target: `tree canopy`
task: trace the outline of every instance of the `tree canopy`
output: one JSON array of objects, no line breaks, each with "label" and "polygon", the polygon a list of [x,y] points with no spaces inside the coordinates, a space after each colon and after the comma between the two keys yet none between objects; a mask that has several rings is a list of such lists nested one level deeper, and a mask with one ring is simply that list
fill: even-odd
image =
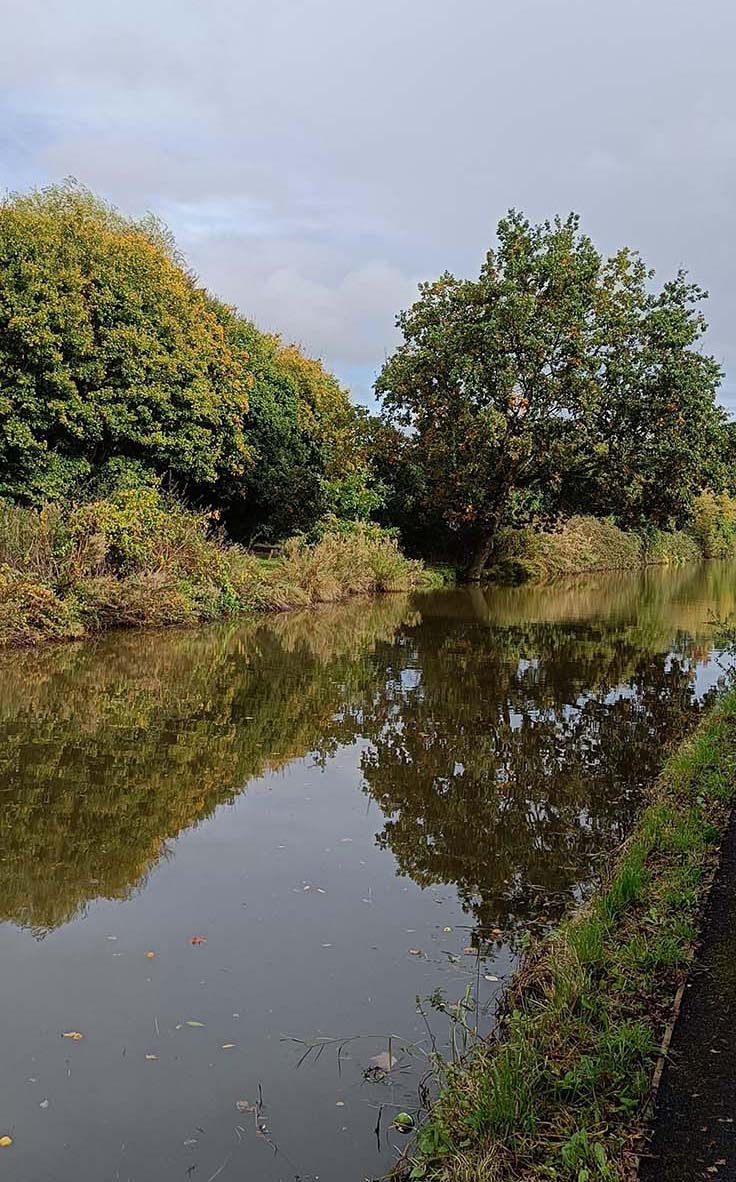
[{"label": "tree canopy", "polygon": [[127,457],[182,483],[214,488],[223,478],[238,479],[247,471],[250,459],[245,427],[251,376],[228,346],[223,329],[191,275],[182,266],[167,236],[154,220],[130,221],[76,185],[63,185],[0,203],[0,492],[35,504],[65,494],[111,457]]},{"label": "tree canopy", "polygon": [[238,536],[274,539],[309,528],[325,513],[366,517],[377,503],[360,437],[361,421],[345,390],[321,363],[259,328],[203,290],[184,263],[167,231],[154,219],[130,220],[72,181],[23,196],[13,195],[0,202],[0,496],[37,505],[77,493],[85,481],[106,486],[118,477],[164,476],[185,497],[220,507]]},{"label": "tree canopy", "polygon": [[451,532],[466,555],[471,578],[481,575],[499,527],[553,519],[556,513],[582,511],[615,515],[623,524],[680,524],[719,446],[725,418],[714,402],[721,374],[715,361],[695,348],[706,326],[697,306],[705,294],[682,273],[657,293],[651,290],[652,276],[636,253],[624,248],[606,260],[582,232],[576,215],[535,226],[513,210],[498,225],[498,247],[488,253],[477,280],[461,280],[448,273],[421,286],[418,302],[397,317],[404,340],[382,368],[376,385],[387,425],[395,429],[403,454],[403,479],[409,472],[413,513]]}]

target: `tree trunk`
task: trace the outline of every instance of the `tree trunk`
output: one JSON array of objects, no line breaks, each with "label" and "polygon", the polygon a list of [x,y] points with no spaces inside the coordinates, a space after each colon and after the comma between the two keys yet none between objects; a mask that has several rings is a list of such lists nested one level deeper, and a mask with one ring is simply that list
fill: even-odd
[{"label": "tree trunk", "polygon": [[483,537],[479,542],[465,572],[465,578],[468,583],[479,583],[493,548],[494,536],[490,534]]}]

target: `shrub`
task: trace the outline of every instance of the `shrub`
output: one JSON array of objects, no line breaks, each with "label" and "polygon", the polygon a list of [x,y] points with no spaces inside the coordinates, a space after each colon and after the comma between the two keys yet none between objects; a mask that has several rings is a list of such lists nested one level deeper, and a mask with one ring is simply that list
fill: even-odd
[{"label": "shrub", "polygon": [[657,530],[653,530],[644,535],[643,541],[645,553],[645,562],[652,564],[660,564],[673,565],[699,561],[702,557],[702,553],[694,536],[683,530],[669,532]]},{"label": "shrub", "polygon": [[191,512],[149,485],[134,485],[82,505],[29,509],[0,505],[0,644],[29,644],[45,638],[60,639],[115,628],[181,625],[249,611],[276,610],[322,602],[334,602],[355,594],[411,589],[424,579],[422,564],[405,559],[394,536],[375,526],[328,521],[316,542],[297,537],[286,544],[280,558],[264,561],[238,546],[226,544],[216,525],[216,514]]},{"label": "shrub", "polygon": [[586,516],[574,516],[552,533],[534,533],[530,531],[518,531],[506,541],[506,553],[524,576],[544,579],[589,571],[635,568],[643,562],[643,546],[638,534],[621,531],[610,518],[602,519]]},{"label": "shrub", "polygon": [[42,640],[63,640],[77,638],[85,632],[78,614],[77,605],[74,599],[62,599],[51,586],[36,581],[32,576],[0,567],[0,645],[15,644],[32,644]]},{"label": "shrub", "polygon": [[736,552],[736,498],[725,492],[717,494],[705,489],[696,497],[693,508],[693,532],[706,558],[724,558]]}]

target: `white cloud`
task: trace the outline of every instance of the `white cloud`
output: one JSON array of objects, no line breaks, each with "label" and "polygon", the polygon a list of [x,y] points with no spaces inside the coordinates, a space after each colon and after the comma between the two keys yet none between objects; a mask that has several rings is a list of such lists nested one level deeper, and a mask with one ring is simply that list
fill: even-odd
[{"label": "white cloud", "polygon": [[731,54],[736,26],[736,8],[726,0],[695,6],[688,0],[553,0],[401,0],[269,0],[107,0],[28,0],[4,13],[0,52],[0,167],[7,186],[46,182],[72,174],[135,214],[151,208],[169,220],[204,282],[260,320],[341,368],[378,366],[393,340],[394,313],[412,297],[417,275],[475,271],[503,211],[513,204],[537,218],[577,208],[593,238],[608,250],[628,241],[665,277],[684,263],[711,293],[712,348],[736,375],[732,329],[736,313],[729,248],[734,235],[732,194],[736,185],[736,126]]}]

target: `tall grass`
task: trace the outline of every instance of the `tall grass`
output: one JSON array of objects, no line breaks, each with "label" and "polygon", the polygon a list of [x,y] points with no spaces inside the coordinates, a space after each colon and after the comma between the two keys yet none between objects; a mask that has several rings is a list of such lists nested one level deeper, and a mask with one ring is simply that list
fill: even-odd
[{"label": "tall grass", "polygon": [[376,527],[357,524],[348,530],[328,526],[315,544],[296,538],[287,543],[280,557],[267,563],[225,540],[213,515],[191,512],[153,488],[123,489],[107,498],[72,506],[48,506],[38,510],[0,503],[0,645],[33,643],[46,639],[74,638],[106,629],[185,624],[253,610],[278,610],[322,602],[335,602],[352,595],[412,589],[426,579],[422,565],[404,558],[394,538]]},{"label": "tall grass", "polygon": [[635,569],[644,565],[677,565],[736,553],[736,501],[727,495],[704,492],[695,500],[692,523],[687,530],[667,531],[651,528],[639,532],[621,530],[612,519],[580,515],[570,518],[552,531],[516,530],[505,532],[498,541],[497,574],[516,581],[526,579],[542,581],[583,573]]}]

